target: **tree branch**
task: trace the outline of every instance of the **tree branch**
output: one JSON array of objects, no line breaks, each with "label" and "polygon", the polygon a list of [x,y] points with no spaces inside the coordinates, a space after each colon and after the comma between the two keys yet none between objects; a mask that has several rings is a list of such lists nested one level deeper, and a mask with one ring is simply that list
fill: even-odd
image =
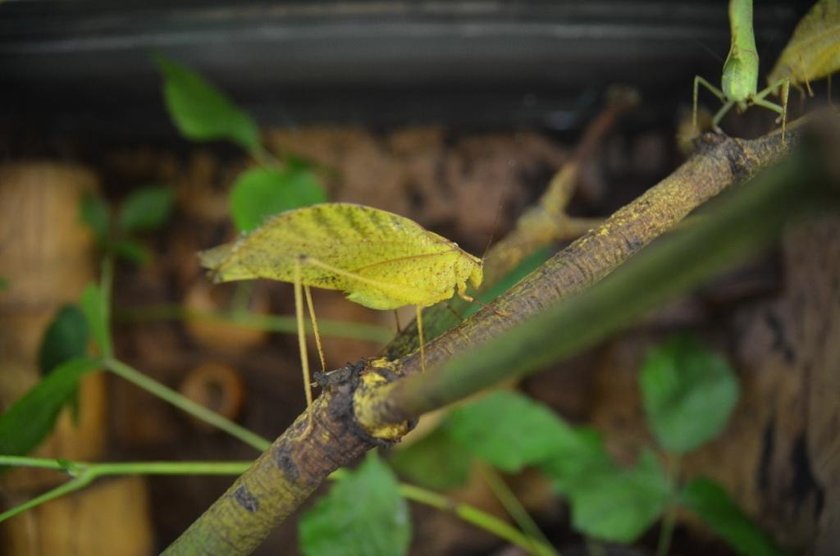
[{"label": "tree branch", "polygon": [[[777,133],[751,141],[708,135],[704,148],[666,179],[610,217],[603,225],[587,233],[495,302],[425,347],[428,372],[420,377],[420,358],[415,352],[394,361],[383,358],[331,372],[323,379],[324,391],[313,406],[313,427],[304,435],[306,415],[302,416],[164,553],[169,554],[249,554],[273,528],[299,506],[331,471],[355,463],[364,452],[380,443],[398,440],[412,425],[411,421],[423,412],[453,400],[516,371],[509,357],[500,362],[489,359],[490,352],[478,354],[471,349],[493,345],[491,340],[531,318],[529,329],[556,323],[555,318],[567,324],[577,322],[593,338],[594,329],[604,330],[584,312],[594,308],[566,303],[547,309],[602,279],[654,239],[676,226],[687,214],[728,187],[783,157],[798,138],[797,132],[788,130],[786,144]],[[557,353],[551,342],[558,342],[568,354],[569,344],[539,336],[540,344],[509,333],[501,343],[515,356],[523,356],[523,350]],[[742,212],[736,215],[749,226],[751,218]],[[597,305],[599,317],[612,306]],[[469,352],[469,358],[460,357],[448,364],[454,355]],[[650,302],[650,296],[639,295],[639,302]],[[791,172],[805,172],[800,162]],[[456,385],[467,376],[470,386]],[[636,271],[635,281],[646,276]],[[684,286],[689,277],[676,282]],[[778,226],[778,217],[770,223]]]}]

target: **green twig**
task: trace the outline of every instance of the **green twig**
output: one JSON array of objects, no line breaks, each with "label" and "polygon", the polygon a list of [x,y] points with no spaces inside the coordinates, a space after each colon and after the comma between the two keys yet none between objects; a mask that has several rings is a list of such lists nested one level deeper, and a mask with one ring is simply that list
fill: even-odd
[{"label": "green twig", "polygon": [[73,479],[0,514],[0,522],[48,502],[86,487],[98,478],[111,475],[230,475],[241,474],[250,466],[251,462],[117,462],[94,463],[77,462],[53,459],[0,455],[0,465],[51,469],[69,474]]},{"label": "green twig", "polygon": [[501,520],[467,504],[455,502],[440,494],[417,487],[413,485],[401,484],[399,488],[401,494],[407,499],[450,513],[471,524],[495,535],[530,552],[535,549],[535,541],[541,554],[553,554],[551,547],[543,545]]},{"label": "green twig", "polygon": [[[281,333],[296,334],[297,330],[294,317],[279,315],[262,315],[247,311],[240,312],[206,311],[189,310],[179,305],[159,305],[142,308],[122,308],[117,310],[117,317],[124,320],[165,320],[170,319],[224,322],[245,328],[255,329]],[[382,326],[359,323],[353,323],[319,318],[318,323],[321,335],[368,341],[383,344],[393,338],[393,331]],[[306,322],[307,334],[312,334],[311,324]]]},{"label": "green twig", "polygon": [[527,551],[537,556],[558,556],[557,552],[551,548],[551,545],[525,508],[501,477],[491,466],[481,466],[480,470],[482,477],[507,512],[519,526],[530,538],[531,546]]},{"label": "green twig", "polygon": [[668,474],[670,489],[669,500],[662,521],[658,542],[656,556],[666,556],[669,552],[675,526],[679,492],[679,488],[681,457],[677,454],[669,457]]},{"label": "green twig", "polygon": [[[216,462],[195,461],[183,462],[113,462],[92,463],[33,457],[0,455],[0,465],[49,469],[66,473],[73,477],[70,481],[1,514],[0,522],[47,502],[81,489],[100,477],[116,475],[237,475],[242,473],[253,463],[248,461]],[[474,507],[461,503],[455,503],[446,497],[410,484],[401,483],[398,490],[405,498],[455,515],[466,522],[530,551],[534,551],[538,554],[554,554],[551,547],[529,538],[506,523]],[[329,477],[333,480],[340,480],[346,477],[346,471],[340,468]]]},{"label": "green twig", "polygon": [[111,316],[111,297],[113,284],[114,260],[112,255],[105,255],[102,260],[102,264],[100,280],[101,307],[102,313],[101,317],[105,332],[103,341],[104,345],[100,346],[102,356],[110,359],[113,355],[113,345],[110,326]]},{"label": "green twig", "polygon": [[116,359],[110,358],[104,360],[104,366],[113,373],[193,416],[233,436],[260,451],[268,449],[271,445],[270,441],[193,401],[173,390],[155,381],[128,365]]}]

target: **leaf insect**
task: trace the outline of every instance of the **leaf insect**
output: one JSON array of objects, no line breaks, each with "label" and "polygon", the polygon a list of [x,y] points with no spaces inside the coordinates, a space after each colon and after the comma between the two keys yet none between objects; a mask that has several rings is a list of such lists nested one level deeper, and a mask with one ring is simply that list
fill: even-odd
[{"label": "leaf insect", "polygon": [[467,292],[467,282],[477,289],[483,278],[482,261],[460,249],[456,243],[425,229],[410,219],[379,209],[351,203],[323,203],[279,213],[270,218],[261,226],[239,240],[200,252],[201,265],[209,270],[215,282],[265,278],[293,283],[300,355],[308,409],[313,403],[304,326],[304,299],[312,322],[322,368],[325,364],[312,302],[311,287],[344,291],[349,300],[373,309],[388,310],[410,305],[416,306],[421,362],[425,368],[424,344],[421,309],[456,295],[472,302]]},{"label": "leaf insect", "polygon": [[[712,127],[720,133],[719,123],[734,105],[740,113],[752,105],[760,106],[776,112],[781,120],[783,138],[785,130],[788,94],[790,82],[787,77],[782,77],[761,91],[757,90],[759,67],[759,62],[753,30],[753,17],[752,0],[729,0],[729,16],[731,35],[731,46],[723,67],[720,90],[701,76],[695,76],[693,91],[693,127],[697,130],[698,89],[701,84],[723,102],[722,108],[713,116]],[[769,95],[777,91],[781,86],[782,90],[781,98],[784,104],[780,105],[765,99]]]},{"label": "leaf insect", "polygon": [[801,89],[803,83],[810,97],[814,95],[809,82],[830,75],[840,70],[840,0],[819,0],[798,23],[791,37],[768,77],[768,82],[772,84],[788,79],[791,84]]}]

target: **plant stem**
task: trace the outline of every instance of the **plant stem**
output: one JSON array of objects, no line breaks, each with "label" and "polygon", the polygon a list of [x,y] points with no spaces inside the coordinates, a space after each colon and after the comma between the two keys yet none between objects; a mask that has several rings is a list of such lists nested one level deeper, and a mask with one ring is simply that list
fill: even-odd
[{"label": "plant stem", "polygon": [[87,474],[71,479],[71,480],[32,499],[31,499],[0,514],[0,523],[23,512],[60,497],[85,487],[93,480]]},{"label": "plant stem", "polygon": [[175,462],[163,461],[111,462],[87,462],[69,461],[57,459],[0,455],[0,465],[49,469],[65,472],[75,477],[90,474],[94,478],[113,475],[230,475],[242,473],[251,465],[251,461],[179,461]]},{"label": "plant stem", "polygon": [[[179,305],[160,305],[140,308],[118,309],[116,317],[126,320],[163,320],[170,319],[216,321],[231,323],[242,327],[282,333],[296,334],[296,326],[294,317],[282,315],[262,315],[247,311],[240,312],[204,311],[189,310]],[[368,324],[319,319],[319,330],[323,335],[375,342],[383,344],[393,337],[393,331],[386,327]],[[312,326],[307,322],[307,333],[312,334]]]},{"label": "plant stem", "polygon": [[107,358],[102,362],[106,368],[115,374],[165,401],[199,419],[224,431],[260,451],[265,451],[270,446],[271,442],[247,429],[193,401],[173,390],[155,381],[128,365],[118,360],[111,358]]},{"label": "plant stem", "polygon": [[666,556],[669,552],[676,520],[677,504],[679,489],[681,458],[680,454],[667,454],[669,462],[668,469],[668,476],[670,488],[668,503],[662,521],[656,555],[659,556]]},{"label": "plant stem", "polygon": [[56,470],[70,474],[73,478],[67,482],[0,514],[0,522],[45,503],[84,488],[99,477],[114,475],[230,475],[243,473],[252,462],[117,462],[93,463],[66,461],[53,459],[0,455],[0,465],[9,465],[23,467],[33,467]]},{"label": "plant stem", "polygon": [[104,256],[102,260],[100,282],[101,306],[102,313],[101,318],[105,332],[103,341],[104,345],[100,346],[103,358],[111,358],[113,355],[113,345],[110,326],[111,316],[111,297],[113,284],[114,262],[113,256],[109,254]]},{"label": "plant stem", "polygon": [[[94,463],[22,456],[0,455],[0,465],[51,469],[74,476],[71,480],[39,496],[0,514],[0,522],[47,502],[85,487],[99,477],[114,475],[239,475],[252,465],[250,461],[214,462],[195,461],[185,462],[110,462]],[[454,502],[442,495],[410,484],[400,483],[399,491],[405,498],[455,515],[467,522],[535,554],[547,556],[557,554],[548,544],[528,537],[506,523],[470,505]],[[339,469],[329,477],[333,480],[341,480],[347,476],[346,469]]]},{"label": "plant stem", "polygon": [[544,554],[556,556],[557,552],[552,549],[548,552],[541,550],[544,546],[552,546],[527,511],[498,473],[492,467],[481,465],[480,471],[483,478],[507,512],[519,526],[530,538],[532,544],[529,552],[539,556]]},{"label": "plant stem", "polygon": [[533,552],[536,548],[539,554],[554,554],[553,549],[527,536],[515,528],[501,520],[467,504],[457,503],[442,495],[409,484],[400,484],[399,491],[405,498],[437,509],[441,511],[452,513],[461,519],[473,525],[489,532],[520,547],[529,552]]}]

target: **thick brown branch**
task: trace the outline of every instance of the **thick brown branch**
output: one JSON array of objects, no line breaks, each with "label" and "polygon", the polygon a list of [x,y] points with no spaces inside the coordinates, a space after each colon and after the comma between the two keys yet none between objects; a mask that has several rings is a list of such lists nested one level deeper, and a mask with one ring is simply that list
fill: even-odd
[{"label": "thick brown branch", "polygon": [[250,554],[276,525],[288,517],[323,481],[331,472],[356,460],[376,444],[356,429],[353,414],[353,394],[359,382],[358,368],[346,368],[334,373],[333,378],[311,409],[314,417],[311,426],[307,430],[307,414],[301,415],[205,513],[163,553],[169,555],[188,555]]},{"label": "thick brown branch", "polygon": [[[643,247],[678,224],[692,211],[733,183],[739,182],[785,155],[797,137],[789,132],[785,143],[777,133],[754,140],[740,140],[718,135],[708,135],[703,150],[691,158],[667,178],[615,213],[599,227],[592,230],[548,261],[539,269],[492,304],[425,347],[426,368],[437,367],[454,355],[486,342],[493,337],[602,279]],[[404,405],[402,394],[391,396],[383,394],[376,397],[377,408],[365,413],[378,415],[369,425],[400,422],[417,417]],[[419,357],[416,352],[400,360],[398,372],[404,376],[420,372]],[[392,386],[395,392],[404,387],[399,383]]]},{"label": "thick brown branch", "polygon": [[[573,155],[553,177],[537,203],[519,217],[514,229],[498,242],[485,254],[483,268],[485,277],[481,289],[487,289],[499,281],[530,255],[545,245],[578,237],[596,225],[601,220],[572,218],[565,212],[577,184],[581,169],[593,155],[600,143],[623,114],[637,106],[639,99],[638,93],[632,88],[617,86],[607,92],[607,102],[601,113],[588,125],[580,142]],[[461,321],[458,315],[468,305],[458,298],[425,309],[423,314],[425,337],[432,339]],[[412,322],[388,344],[384,351],[389,359],[399,359],[418,348],[418,337],[416,322]]]},{"label": "thick brown branch", "polygon": [[[369,435],[397,441],[407,428],[403,423],[417,416],[400,401],[402,380],[391,381],[420,371],[419,356],[413,354],[392,362],[380,360],[368,362],[364,369],[345,369],[330,375],[330,383],[312,408],[314,423],[311,431],[304,435],[305,416],[301,416],[207,512],[167,550],[167,554],[249,554],[269,532],[299,506],[330,472],[353,463],[376,442]],[[679,223],[687,214],[729,186],[785,155],[796,137],[789,130],[787,145],[775,134],[750,142],[715,136],[708,138],[706,147],[665,180],[622,209],[603,224],[568,247],[500,299],[426,347],[427,368],[440,365],[450,357],[482,343],[541,311],[546,307],[597,282],[647,244]]]}]

